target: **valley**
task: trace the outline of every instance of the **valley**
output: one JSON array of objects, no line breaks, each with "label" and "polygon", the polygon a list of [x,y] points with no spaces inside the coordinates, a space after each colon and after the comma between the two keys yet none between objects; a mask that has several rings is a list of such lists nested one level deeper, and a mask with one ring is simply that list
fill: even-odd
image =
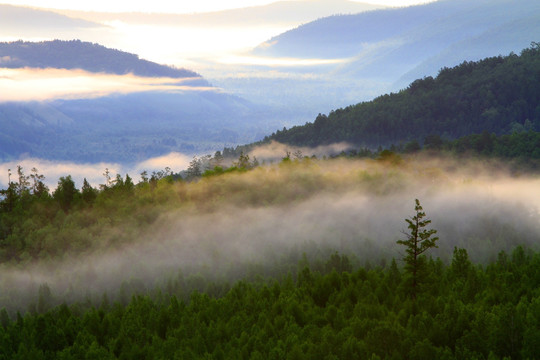
[{"label": "valley", "polygon": [[540,44],[535,37],[540,23],[540,4],[523,0],[443,0],[418,3],[382,1],[376,4],[342,0],[281,1],[170,3],[155,3],[62,5],[52,0],[46,9],[14,2],[0,5],[0,301],[0,359],[36,359],[534,359],[539,357],[540,299]]}]

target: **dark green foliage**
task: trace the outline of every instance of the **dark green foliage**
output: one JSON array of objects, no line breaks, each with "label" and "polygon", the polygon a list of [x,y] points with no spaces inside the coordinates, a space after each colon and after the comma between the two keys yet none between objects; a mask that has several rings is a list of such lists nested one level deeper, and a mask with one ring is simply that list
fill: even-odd
[{"label": "dark green foliage", "polygon": [[66,177],[61,177],[59,180],[58,185],[56,189],[53,194],[53,198],[57,201],[62,209],[66,212],[70,209],[72,205],[77,199],[79,195],[79,191],[75,186],[75,184],[70,175]]},{"label": "dark green foliage", "polygon": [[83,201],[89,204],[91,204],[96,198],[98,194],[97,190],[92,187],[88,182],[86,178],[84,178],[83,183],[83,185],[81,189],[81,197]]},{"label": "dark green foliage", "polygon": [[[441,138],[452,139],[485,131],[499,135],[531,130],[540,130],[540,45],[534,42],[531,48],[523,50],[520,56],[514,54],[490,58],[475,62],[465,62],[453,68],[443,68],[436,78],[428,77],[414,81],[408,88],[399,92],[381,96],[373,100],[333,111],[328,116],[319,114],[313,123],[278,131],[265,139],[267,141],[274,140],[291,145],[314,146],[345,141],[360,146],[376,147],[425,140],[425,146],[434,149],[439,149],[442,145]],[[482,145],[489,150],[489,142]]]},{"label": "dark green foliage", "polygon": [[418,290],[419,283],[425,276],[425,258],[424,253],[431,248],[438,247],[436,244],[438,237],[433,236],[437,231],[433,229],[425,229],[432,221],[428,219],[424,219],[426,215],[418,199],[415,199],[415,210],[416,214],[410,219],[404,219],[408,224],[409,233],[403,233],[408,237],[404,240],[398,240],[397,243],[406,246],[406,254],[403,259],[405,263],[405,268],[411,276],[411,296],[415,300]]},{"label": "dark green foliage", "polygon": [[530,131],[513,132],[512,134],[501,135],[499,136],[485,131],[480,134],[469,135],[452,141],[446,141],[442,148],[446,151],[460,156],[467,155],[471,155],[500,158],[505,159],[515,159],[518,161],[526,162],[531,166],[538,167],[538,162],[540,159],[540,132]]},{"label": "dark green foliage", "polygon": [[[383,359],[416,358],[493,358],[534,359],[539,355],[538,328],[540,323],[539,278],[540,255],[519,247],[510,254],[501,252],[498,258],[484,267],[471,263],[465,250],[456,248],[450,266],[429,258],[423,260],[423,287],[413,302],[409,295],[409,276],[393,261],[359,269],[353,255],[335,253],[311,263],[303,257],[297,269],[294,265],[300,257],[283,265],[263,281],[254,270],[241,273],[249,279],[231,285],[199,276],[181,277],[165,282],[161,288],[147,291],[143,282],[137,279],[127,282],[109,302],[109,296],[97,297],[102,301],[56,305],[65,300],[44,284],[38,289],[36,302],[25,316],[0,310],[0,358],[65,359],[94,358],[311,358],[379,358]],[[167,209],[167,205],[212,203],[227,194],[227,204],[240,194],[256,204],[273,204],[297,194],[302,187],[294,185],[295,170],[311,166],[309,159],[290,159],[274,168],[285,169],[282,182],[276,182],[279,194],[250,187],[238,181],[250,175],[267,175],[262,167],[243,174],[238,170],[218,178],[206,178],[198,182],[174,182],[170,170],[158,171],[135,186],[129,176],[106,176],[106,184],[99,192],[86,183],[79,195],[68,177],[62,178],[54,197],[38,196],[25,181],[21,168],[18,183],[12,181],[1,200],[0,221],[7,234],[1,240],[2,260],[16,262],[27,257],[39,258],[69,252],[71,245],[80,248],[95,246],[92,242],[107,239],[100,231],[113,233],[111,223],[122,223],[126,232],[109,239],[112,245],[121,244],[156,219],[157,210]],[[420,239],[424,237],[434,241],[433,232],[423,231],[428,223],[418,201],[415,215],[409,223]],[[322,189],[325,178],[320,183],[309,177],[310,189]],[[394,154],[386,153],[375,164],[396,160]],[[9,188],[14,199],[13,210],[7,211]],[[382,178],[364,172],[362,176],[380,182]],[[96,194],[87,198],[83,194]]]},{"label": "dark green foliage", "polygon": [[[456,248],[451,265],[444,265],[437,261],[426,261],[426,270],[437,275],[436,282],[417,297],[419,311],[415,311],[411,300],[402,289],[405,279],[393,260],[390,267],[372,269],[351,269],[346,256],[335,253],[327,262],[326,271],[318,272],[304,263],[295,283],[289,275],[278,281],[269,279],[265,282],[240,281],[222,295],[215,297],[199,292],[193,292],[185,303],[175,295],[156,298],[141,295],[135,296],[125,305],[116,304],[81,308],[81,304],[63,305],[42,312],[10,317],[5,310],[0,311],[0,358],[67,359],[91,358],[100,359],[156,359],[167,358],[264,359],[275,358],[314,359],[462,359],[466,358],[491,359],[536,359],[539,355],[540,299],[538,269],[540,265],[540,254],[516,247],[511,256],[501,253],[499,260],[484,267],[470,263],[466,250]],[[44,286],[39,292],[44,302],[50,294]],[[473,287],[472,297],[464,295],[464,290]]]},{"label": "dark green foliage", "polygon": [[389,159],[397,154],[419,154],[438,155],[465,158],[471,158],[503,160],[510,168],[518,170],[535,171],[540,170],[540,132],[531,130],[527,131],[516,131],[511,134],[498,135],[485,131],[481,133],[468,135],[452,140],[444,139],[437,135],[428,135],[424,140],[423,146],[415,139],[404,144],[390,145],[386,150],[381,147],[376,151],[372,151],[366,148],[352,149],[333,157],[368,158],[377,158],[383,160]]},{"label": "dark green foliage", "polygon": [[[136,185],[128,174],[123,179],[118,173],[113,180],[107,168],[104,173],[105,181],[100,190],[93,188],[85,178],[80,191],[70,175],[60,178],[57,186],[51,196],[43,178],[34,167],[30,176],[25,175],[22,167],[18,166],[17,172],[18,178],[15,182],[10,170],[9,187],[0,190],[0,262],[18,262],[34,258],[62,256],[72,249],[81,252],[100,243],[103,232],[114,223],[114,219],[129,219],[131,229],[135,229],[153,222],[157,218],[156,208],[166,195],[154,190],[160,189],[168,189],[173,182],[173,175],[169,168],[152,173],[151,177]],[[122,235],[115,238],[116,242],[128,239],[134,235],[126,230]],[[136,202],[145,210],[137,213],[133,212]]]}]

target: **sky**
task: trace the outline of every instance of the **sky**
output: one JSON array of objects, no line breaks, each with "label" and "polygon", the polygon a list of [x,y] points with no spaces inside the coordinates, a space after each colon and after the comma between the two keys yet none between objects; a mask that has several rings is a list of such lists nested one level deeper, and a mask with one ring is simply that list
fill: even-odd
[{"label": "sky", "polygon": [[[63,32],[54,34],[54,39],[70,40],[76,38],[86,41],[94,42],[110,47],[137,54],[142,58],[164,64],[193,69],[207,77],[223,73],[222,64],[238,63],[245,65],[246,60],[253,65],[261,65],[265,59],[246,58],[245,54],[253,48],[274,36],[284,32],[300,24],[288,24],[269,23],[250,25],[238,23],[234,26],[195,26],[191,24],[130,23],[122,20],[99,19],[106,28],[89,30],[83,33]],[[121,0],[117,1],[103,0],[83,1],[61,0],[0,0],[0,3],[54,10],[111,12],[116,13],[142,12],[151,13],[190,13],[216,11],[242,7],[263,5],[275,2],[275,0],[204,0],[192,1],[152,0]],[[0,41],[14,41],[21,39],[28,41],[37,41],[52,40],[51,35],[41,32],[30,37],[21,36],[19,32],[12,34],[1,31]],[[356,2],[392,6],[405,6],[429,2],[434,0],[351,0]],[[283,64],[266,64],[273,66],[298,66],[294,59]],[[171,46],[170,42],[164,39],[175,39],[175,45]]]},{"label": "sky", "polygon": [[[154,0],[150,2],[146,0],[112,1],[108,0],[79,1],[65,0],[9,0],[2,3],[17,5],[23,5],[43,8],[94,11],[119,12],[154,12],[177,13],[187,13],[217,11],[228,9],[269,4],[276,1],[266,0],[206,0],[188,1]],[[405,6],[429,2],[429,0],[365,0],[360,2],[391,6]]]}]

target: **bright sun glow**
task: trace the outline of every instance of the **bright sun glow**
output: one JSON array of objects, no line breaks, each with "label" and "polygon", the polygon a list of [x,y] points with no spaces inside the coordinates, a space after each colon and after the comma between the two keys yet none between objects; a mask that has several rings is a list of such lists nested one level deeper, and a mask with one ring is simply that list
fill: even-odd
[{"label": "bright sun glow", "polygon": [[94,0],[90,2],[79,2],[68,0],[52,0],[48,1],[34,0],[12,0],[8,2],[17,5],[26,5],[44,8],[92,11],[121,12],[151,12],[158,13],[162,12],[169,13],[186,13],[216,11],[227,9],[268,4],[274,1],[268,0],[230,0],[226,1],[212,0],[184,1],[155,0],[150,2],[145,0],[116,1],[102,0]]},{"label": "bright sun glow", "polygon": [[[79,2],[68,0],[12,0],[4,3],[45,8],[93,11],[120,12],[187,13],[217,11],[221,10],[253,6],[264,5],[275,2],[271,0],[209,0],[187,1],[154,0],[150,2],[145,0],[116,1],[102,0],[94,0],[90,2]],[[405,6],[429,2],[431,0],[354,0],[352,1],[383,5],[394,6]]]}]

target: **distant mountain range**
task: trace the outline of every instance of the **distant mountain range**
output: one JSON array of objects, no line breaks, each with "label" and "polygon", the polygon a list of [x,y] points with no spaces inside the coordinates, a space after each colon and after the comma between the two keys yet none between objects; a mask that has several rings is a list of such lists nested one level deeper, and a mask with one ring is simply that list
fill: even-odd
[{"label": "distant mountain range", "polygon": [[150,90],[128,94],[112,94],[97,98],[72,100],[60,99],[46,101],[12,102],[0,101],[0,160],[7,160],[24,156],[41,157],[51,159],[92,162],[105,161],[132,162],[175,151],[190,153],[209,151],[228,145],[252,141],[266,133],[279,124],[270,120],[268,110],[213,87],[193,71],[173,68],[141,59],[136,55],[81,41],[54,41],[35,43],[18,41],[9,43],[0,43],[0,67],[25,68],[83,69],[91,73],[105,73],[121,75],[130,73],[147,77],[167,77],[181,80],[187,77],[194,80],[182,83],[192,89],[169,91],[154,91]]},{"label": "distant mountain range", "polygon": [[364,102],[331,112],[328,116],[319,114],[315,121],[302,126],[297,126],[277,132],[265,139],[267,141],[273,140],[287,144],[313,147],[332,143],[345,142],[361,147],[365,146],[373,148],[380,146],[397,145],[412,141],[423,142],[425,138],[431,135],[452,139],[471,134],[485,132],[499,135],[525,131],[540,131],[540,43],[533,43],[531,47],[522,51],[520,55],[512,55],[487,58],[477,62],[465,62],[455,68],[442,68],[436,78],[428,77],[414,81],[403,91],[381,96],[369,102]]},{"label": "distant mountain range", "polygon": [[[352,58],[353,62],[346,67],[351,68],[357,67],[368,61],[374,62],[383,61],[382,67],[401,56],[401,62],[410,65],[415,65],[454,46],[454,50],[460,49],[457,45],[492,35],[502,29],[506,30],[507,36],[499,40],[499,47],[495,49],[503,53],[522,48],[530,43],[540,24],[540,2],[524,0],[440,0],[429,4],[400,8],[379,10],[350,15],[337,15],[323,18],[300,26],[270,39],[253,50],[255,54],[268,56],[335,59],[340,58]],[[525,32],[522,24],[533,25],[534,19],[538,24]],[[392,64],[400,68],[399,61]],[[492,51],[493,40],[488,45]]]},{"label": "distant mountain range", "polygon": [[100,45],[78,40],[67,41],[55,40],[40,42],[27,42],[21,41],[0,43],[0,66],[6,68],[23,68],[27,67],[36,68],[79,69],[88,71],[122,75],[130,73],[140,76],[155,77],[188,78],[199,78],[200,75],[190,70],[173,68],[142,59],[136,55],[118,50],[110,49]]},{"label": "distant mountain range", "polygon": [[[540,2],[527,0],[440,0],[435,2],[416,6],[378,10],[349,15],[337,15],[323,18],[297,27],[270,39],[253,49],[251,55],[267,58],[269,64],[274,59],[323,59],[333,61],[319,65],[278,67],[285,74],[279,83],[274,80],[280,75],[268,76],[263,82],[263,76],[254,76],[258,86],[284,88],[289,94],[291,109],[301,104],[312,108],[318,104],[320,110],[325,111],[352,103],[371,99],[381,93],[397,91],[416,79],[429,75],[434,76],[440,68],[454,66],[464,61],[472,61],[519,51],[538,39],[540,32]],[[250,87],[254,81],[250,79],[239,80],[230,78],[214,82],[248,96],[257,92]],[[265,69],[270,73],[276,73],[276,66],[269,66]],[[295,81],[298,85],[298,94],[294,93]]]}]

